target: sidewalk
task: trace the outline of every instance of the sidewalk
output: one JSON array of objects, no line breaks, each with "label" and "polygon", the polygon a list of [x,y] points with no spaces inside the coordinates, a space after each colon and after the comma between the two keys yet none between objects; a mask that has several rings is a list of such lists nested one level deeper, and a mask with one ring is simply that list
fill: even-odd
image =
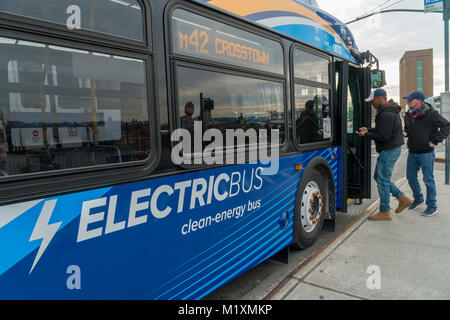
[{"label": "sidewalk", "polygon": [[[444,174],[438,169],[435,173],[438,195],[439,213],[432,217],[420,216],[426,206],[421,206],[415,210],[406,210],[398,215],[393,212],[393,222],[373,222],[367,220],[368,213],[351,229],[339,236],[337,240],[287,280],[284,285],[272,299],[296,300],[322,300],[375,299],[391,300],[418,299],[450,299],[450,186],[444,185]],[[411,194],[408,184],[403,182],[402,191]],[[392,198],[391,205],[395,209],[398,202]],[[379,278],[376,277],[379,270]]]}]

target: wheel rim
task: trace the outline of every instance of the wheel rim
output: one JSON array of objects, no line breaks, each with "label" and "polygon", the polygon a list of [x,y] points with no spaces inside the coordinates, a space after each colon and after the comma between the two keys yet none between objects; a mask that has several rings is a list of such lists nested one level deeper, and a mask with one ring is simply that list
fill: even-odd
[{"label": "wheel rim", "polygon": [[320,219],[322,215],[323,202],[323,198],[318,183],[314,181],[310,181],[306,186],[302,196],[301,211],[301,218],[302,228],[306,231],[304,232],[310,233],[314,231],[319,223]]}]

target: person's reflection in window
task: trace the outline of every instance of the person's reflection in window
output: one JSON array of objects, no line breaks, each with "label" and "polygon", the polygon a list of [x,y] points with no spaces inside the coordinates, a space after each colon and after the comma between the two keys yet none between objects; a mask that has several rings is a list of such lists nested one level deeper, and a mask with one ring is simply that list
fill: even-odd
[{"label": "person's reflection in window", "polygon": [[194,113],[195,109],[194,104],[190,101],[188,102],[187,102],[184,109],[185,113],[186,114],[181,117],[181,127],[193,133],[194,127],[194,118],[192,117]]},{"label": "person's reflection in window", "polygon": [[305,110],[300,115],[296,122],[297,139],[299,140],[301,144],[316,142],[320,141],[318,132],[319,130],[319,120],[316,114],[314,109],[316,104],[314,100],[310,100],[305,103]]}]

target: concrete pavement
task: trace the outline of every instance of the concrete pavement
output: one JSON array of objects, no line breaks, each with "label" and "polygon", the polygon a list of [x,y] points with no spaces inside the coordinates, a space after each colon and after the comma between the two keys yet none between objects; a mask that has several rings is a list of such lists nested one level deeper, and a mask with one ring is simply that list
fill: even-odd
[{"label": "concrete pavement", "polygon": [[[378,197],[376,184],[372,178],[372,194],[371,199],[364,200],[363,205],[350,205],[347,213],[338,212],[336,220],[336,232],[331,232],[323,229],[320,237],[314,245],[304,250],[291,250],[289,256],[289,264],[283,264],[272,260],[268,260],[218,289],[205,298],[207,300],[259,300],[266,299],[271,296],[273,291],[280,287],[281,283],[300,267],[315,257],[317,252],[321,252],[324,246],[328,246],[329,241],[335,243],[333,240],[357,220],[375,202]],[[396,181],[405,176],[406,168],[407,151],[405,146],[401,156],[397,163],[393,173],[393,181]],[[375,146],[373,143],[372,154],[371,178],[376,165],[377,155],[375,151]]]},{"label": "concrete pavement", "polygon": [[[385,299],[389,300],[420,299],[450,299],[450,186],[445,185],[442,167],[438,167],[435,173],[438,195],[439,213],[432,217],[423,217],[420,213],[424,211],[425,206],[421,206],[415,210],[406,210],[398,215],[393,212],[393,222],[373,222],[367,220],[368,215],[378,209],[377,203],[362,217],[320,253],[285,280],[271,299],[298,300],[318,300]],[[411,196],[409,186],[403,178],[402,190]],[[391,206],[395,209],[398,201],[392,199]]]}]

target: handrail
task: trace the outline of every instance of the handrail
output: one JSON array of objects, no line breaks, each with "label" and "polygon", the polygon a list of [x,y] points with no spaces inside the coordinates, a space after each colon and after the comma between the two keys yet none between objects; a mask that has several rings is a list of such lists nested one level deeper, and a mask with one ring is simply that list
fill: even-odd
[{"label": "handrail", "polygon": [[347,149],[354,158],[359,166],[360,166],[362,170],[365,170],[364,164],[363,166],[358,158],[350,148],[350,146],[348,144],[346,145]]}]

